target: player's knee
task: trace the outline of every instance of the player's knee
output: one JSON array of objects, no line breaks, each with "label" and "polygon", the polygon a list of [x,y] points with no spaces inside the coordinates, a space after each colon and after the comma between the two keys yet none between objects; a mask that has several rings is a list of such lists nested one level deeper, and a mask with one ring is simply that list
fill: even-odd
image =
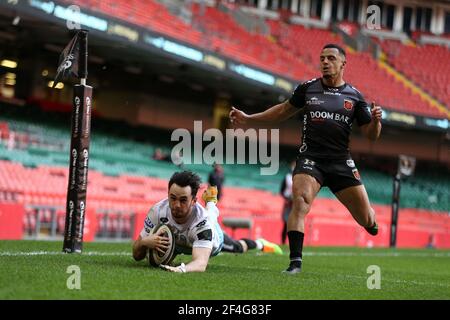
[{"label": "player's knee", "polygon": [[293,200],[293,204],[292,213],[298,216],[303,216],[307,214],[308,213],[311,206],[311,202],[309,198],[308,198],[306,194],[300,194],[300,195],[294,198]]}]

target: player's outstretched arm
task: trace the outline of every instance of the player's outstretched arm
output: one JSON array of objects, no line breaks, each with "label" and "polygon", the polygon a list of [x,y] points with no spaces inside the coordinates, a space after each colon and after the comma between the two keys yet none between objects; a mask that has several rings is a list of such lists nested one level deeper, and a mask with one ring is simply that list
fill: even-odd
[{"label": "player's outstretched arm", "polygon": [[192,251],[192,261],[186,265],[186,272],[204,272],[206,269],[208,264],[212,249],[208,248],[196,247],[194,247]]},{"label": "player's outstretched arm", "polygon": [[232,123],[236,125],[240,125],[249,123],[254,122],[260,122],[275,123],[280,122],[286,120],[291,117],[295,114],[301,110],[291,105],[287,99],[286,101],[280,104],[275,105],[268,109],[262,112],[249,115],[233,106],[231,110],[229,116]]},{"label": "player's outstretched arm", "polygon": [[362,131],[366,137],[370,140],[375,141],[379,138],[381,132],[382,124],[381,126],[382,114],[382,110],[380,106],[376,106],[374,101],[373,103],[372,101],[371,108],[371,113],[372,121],[369,123],[362,126],[361,127]]},{"label": "player's outstretched arm", "polygon": [[185,265],[181,264],[180,266],[174,267],[166,265],[161,265],[160,267],[165,270],[168,271],[180,273],[191,272],[204,272],[208,264],[211,253],[211,249],[209,248],[197,247],[193,247],[192,252],[192,261]]}]

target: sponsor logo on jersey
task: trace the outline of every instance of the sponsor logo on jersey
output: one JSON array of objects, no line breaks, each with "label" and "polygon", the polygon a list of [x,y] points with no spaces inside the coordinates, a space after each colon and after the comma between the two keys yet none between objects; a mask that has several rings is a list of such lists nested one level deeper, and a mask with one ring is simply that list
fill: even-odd
[{"label": "sponsor logo on jersey", "polygon": [[324,91],[323,94],[328,95],[340,96],[342,94],[339,92],[334,92],[328,91]]},{"label": "sponsor logo on jersey", "polygon": [[354,168],[355,166],[355,164],[353,160],[346,160],[347,166],[351,167],[349,168]]},{"label": "sponsor logo on jersey", "polygon": [[310,111],[310,117],[312,121],[323,121],[327,119],[332,120],[343,122],[347,124],[350,124],[350,117],[336,113],[332,112],[320,111]]},{"label": "sponsor logo on jersey", "polygon": [[352,172],[353,174],[356,179],[360,180],[361,177],[360,176],[358,169],[354,168],[356,169],[352,169]]},{"label": "sponsor logo on jersey", "polygon": [[145,226],[152,229],[154,228],[154,225],[148,217],[147,217],[144,222]]},{"label": "sponsor logo on jersey", "polygon": [[353,102],[351,100],[345,99],[344,100],[344,107],[346,110],[351,111],[353,108]]},{"label": "sponsor logo on jersey", "polygon": [[306,104],[311,105],[319,105],[324,103],[324,101],[323,100],[319,100],[317,97],[313,97],[309,99],[306,103]]},{"label": "sponsor logo on jersey", "polygon": [[309,159],[304,159],[304,164],[307,165],[313,166],[315,165],[315,161],[313,161]]},{"label": "sponsor logo on jersey", "polygon": [[202,221],[195,226],[198,228],[199,228],[205,225],[207,221],[206,219]]},{"label": "sponsor logo on jersey", "polygon": [[306,112],[303,117],[303,131],[302,140],[302,144],[299,149],[299,152],[302,153],[306,151],[307,150],[307,146],[305,140],[306,142],[307,133],[306,129],[307,125],[307,117],[308,119]]},{"label": "sponsor logo on jersey", "polygon": [[160,220],[160,222],[164,224],[168,222],[169,221],[168,218],[164,217],[161,217]]},{"label": "sponsor logo on jersey", "polygon": [[323,94],[328,95],[335,95],[339,96],[342,94],[339,92],[339,88],[337,88],[327,87],[326,90],[323,91]]}]

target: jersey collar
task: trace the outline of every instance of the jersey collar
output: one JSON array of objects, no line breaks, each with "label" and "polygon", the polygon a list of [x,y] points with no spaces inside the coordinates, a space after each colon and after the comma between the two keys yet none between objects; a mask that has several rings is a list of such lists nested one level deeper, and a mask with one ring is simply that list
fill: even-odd
[{"label": "jersey collar", "polygon": [[338,87],[332,87],[328,86],[324,83],[322,78],[320,78],[320,82],[324,90],[326,90],[334,92],[340,92],[346,87],[347,83],[345,83],[342,85]]}]

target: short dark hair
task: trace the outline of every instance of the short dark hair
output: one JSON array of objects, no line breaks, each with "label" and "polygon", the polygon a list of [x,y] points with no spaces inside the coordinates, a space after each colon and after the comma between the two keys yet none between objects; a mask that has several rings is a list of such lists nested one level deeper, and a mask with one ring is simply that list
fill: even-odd
[{"label": "short dark hair", "polygon": [[201,178],[195,173],[190,171],[183,171],[181,172],[175,172],[171,177],[168,186],[170,190],[170,188],[174,183],[181,187],[191,186],[191,193],[193,197],[195,197],[200,187],[201,182]]},{"label": "short dark hair", "polygon": [[340,54],[344,56],[345,57],[346,57],[346,53],[344,49],[340,46],[336,44],[328,43],[330,44],[326,44],[322,49],[322,50],[328,48],[334,48],[338,50]]}]

